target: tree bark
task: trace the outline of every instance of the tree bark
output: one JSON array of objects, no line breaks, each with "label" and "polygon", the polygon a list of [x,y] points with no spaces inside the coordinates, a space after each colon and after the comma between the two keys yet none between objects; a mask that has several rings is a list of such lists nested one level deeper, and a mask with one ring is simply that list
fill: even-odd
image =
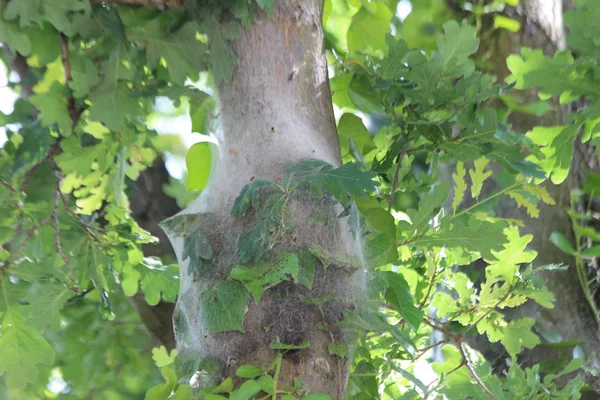
[{"label": "tree bark", "polygon": [[[200,300],[202,294],[224,280],[236,261],[235,255],[239,236],[256,222],[255,217],[232,218],[230,214],[235,199],[246,184],[259,179],[282,181],[286,163],[313,158],[338,166],[341,160],[329,88],[321,22],[322,0],[281,0],[276,2],[272,16],[262,15],[231,44],[239,62],[231,80],[220,87],[222,130],[217,132],[219,144],[209,183],[195,203],[180,214],[179,219],[184,221],[184,233],[168,229],[168,235],[176,251],[181,269],[181,287],[175,313],[175,324],[178,354],[185,364],[194,365],[194,360],[201,362],[200,369],[210,359],[219,362],[216,377],[204,371],[197,380],[209,384],[234,374],[237,368],[245,363],[266,368],[278,354],[269,347],[275,341],[296,345],[309,340],[311,347],[284,353],[281,369],[276,375],[277,387],[283,390],[291,388],[295,378],[303,379],[303,393],[325,393],[339,400],[347,382],[349,359],[328,354],[328,345],[333,341],[344,342],[343,333],[333,325],[341,319],[343,309],[352,308],[355,297],[361,293],[360,280],[343,269],[318,263],[312,290],[286,281],[267,290],[258,304],[250,300],[243,331],[209,332],[201,315],[206,312]],[[302,245],[314,244],[334,254],[354,254],[354,245],[346,222],[337,217],[339,210],[328,200],[308,196],[291,200],[286,207],[293,229],[279,238],[268,256],[271,260],[280,251],[298,252]],[[211,276],[193,280],[188,271],[189,263],[182,255],[184,236],[199,226],[213,244]],[[340,298],[325,304],[321,313],[314,305],[303,303],[302,299],[322,296],[336,293]],[[312,227],[308,222],[313,217],[325,218],[325,224]],[[329,330],[318,329],[319,324],[329,325]]]},{"label": "tree bark", "polygon": [[[130,196],[132,215],[140,227],[159,239],[158,243],[144,245],[142,249],[145,256],[152,256],[174,260],[175,256],[166,236],[159,226],[161,221],[176,214],[180,211],[175,199],[166,195],[163,190],[163,186],[168,183],[169,175],[162,158],[158,156],[153,165],[141,173],[136,183],[135,189]],[[175,304],[162,301],[154,306],[150,306],[142,295],[139,293],[130,299],[147,329],[155,339],[169,350],[175,348],[175,341],[172,318]]]}]

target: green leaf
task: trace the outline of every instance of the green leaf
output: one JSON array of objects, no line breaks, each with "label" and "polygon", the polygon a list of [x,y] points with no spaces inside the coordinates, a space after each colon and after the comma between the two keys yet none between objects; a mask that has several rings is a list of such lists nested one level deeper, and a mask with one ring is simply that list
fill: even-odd
[{"label": "green leaf", "polygon": [[174,394],[170,397],[169,396],[169,400],[188,400],[192,399],[192,390],[190,386],[186,384],[179,384],[179,385]]},{"label": "green leaf", "polygon": [[182,255],[183,260],[189,259],[189,263],[187,269],[190,276],[201,277],[211,272],[208,268],[211,259],[213,255],[213,249],[209,239],[200,226],[187,234],[184,239],[184,243]]},{"label": "green leaf", "polygon": [[386,35],[391,32],[390,25],[392,14],[385,4],[379,2],[374,13],[369,12],[366,8],[362,7],[352,18],[351,24],[347,32],[347,38],[348,48],[350,52],[365,52],[369,53],[382,54],[387,50],[386,41]]},{"label": "green leaf", "polygon": [[229,398],[231,400],[249,400],[262,389],[260,385],[257,381],[250,380],[243,383],[240,388],[232,392]]},{"label": "green leaf", "polygon": [[553,342],[540,342],[539,346],[552,348],[555,349],[568,349],[576,346],[585,344],[586,342],[582,340],[567,340],[569,341]]},{"label": "green leaf", "polygon": [[[48,342],[40,335],[39,331],[25,325],[23,319],[13,311],[8,311],[4,316],[0,325],[0,355],[0,373],[7,373],[6,378],[7,385],[11,388],[24,388],[27,383],[35,382],[38,376],[37,364],[42,364],[50,366],[53,365],[55,355],[54,351]],[[0,276],[0,281],[5,284]]]},{"label": "green leaf", "polygon": [[415,345],[410,337],[397,327],[390,325],[382,314],[375,312],[362,311],[358,312],[354,311],[344,311],[344,323],[350,326],[365,330],[366,331],[389,332],[398,343],[405,349],[410,352],[413,352]]},{"label": "green leaf", "polygon": [[165,347],[166,346],[161,346],[152,349],[152,358],[155,362],[156,366],[160,368],[173,364],[176,356],[176,349],[172,349],[169,353]]},{"label": "green leaf", "polygon": [[396,226],[394,218],[390,213],[383,209],[379,208],[372,208],[364,213],[365,218],[372,229],[375,236],[377,232],[385,233],[386,239],[381,238],[374,243],[371,239],[367,243],[367,247],[372,249],[366,251],[375,257],[388,254],[386,257],[382,257],[380,262],[385,263],[392,263],[396,261],[398,257],[396,239]]},{"label": "green leaf", "polygon": [[432,192],[425,195],[423,197],[419,203],[419,210],[410,209],[406,212],[410,219],[413,228],[417,233],[425,229],[428,223],[439,211],[440,207],[446,203],[450,188],[449,182],[443,182],[434,187]]},{"label": "green leaf", "polygon": [[30,40],[26,33],[21,29],[16,22],[9,22],[0,17],[0,41],[8,44],[13,49],[17,51],[24,56],[30,56],[32,49],[32,45]]},{"label": "green leaf", "polygon": [[239,217],[244,216],[250,207],[257,209],[259,207],[261,190],[265,188],[276,188],[276,185],[272,181],[256,180],[244,186],[239,194],[236,198],[231,213],[232,216]]},{"label": "green leaf", "polygon": [[194,190],[203,190],[207,183],[210,175],[211,167],[212,150],[211,149],[212,145],[208,142],[200,142],[194,144],[188,151],[186,158],[186,164],[188,172],[188,176],[187,189],[191,191]]},{"label": "green leaf", "polygon": [[308,348],[310,347],[310,343],[309,341],[305,341],[297,345],[287,344],[278,342],[272,343],[271,342],[270,348],[274,350],[298,350]]},{"label": "green leaf", "polygon": [[46,23],[41,26],[37,25],[27,28],[27,36],[31,44],[31,55],[26,62],[33,67],[37,66],[41,67],[50,63],[60,57],[61,52],[60,37],[55,34],[55,30],[51,25]]},{"label": "green leaf", "polygon": [[386,298],[394,308],[402,317],[413,330],[418,331],[420,325],[423,321],[423,313],[416,307],[408,284],[402,275],[394,272],[381,272],[381,285],[387,286],[385,291],[386,295]]},{"label": "green leaf", "polygon": [[110,129],[116,131],[120,131],[124,130],[126,118],[136,117],[141,112],[139,102],[130,89],[125,85],[105,80],[105,83],[90,93],[89,98],[92,104],[89,110],[89,119],[104,123]]},{"label": "green leaf", "polygon": [[218,88],[223,83],[231,81],[234,70],[237,64],[237,58],[228,41],[233,39],[239,36],[241,32],[241,26],[236,22],[230,22],[222,25],[212,19],[206,24],[209,35],[210,62],[215,84]]},{"label": "green leaf", "polygon": [[531,330],[532,326],[537,322],[532,318],[522,318],[524,319],[510,321],[507,326],[503,329],[503,334],[500,340],[510,355],[515,356],[520,353],[523,347],[531,349],[540,343],[539,339]]},{"label": "green leaf", "polygon": [[206,330],[215,333],[235,330],[243,332],[244,330],[243,324],[249,303],[249,297],[245,288],[239,283],[232,281],[228,281],[218,280],[213,287],[203,292],[200,297],[200,313],[199,318],[204,321]]},{"label": "green leaf", "polygon": [[569,125],[565,126],[545,127],[538,126],[526,134],[531,139],[534,144],[542,146],[541,151],[544,157],[539,163],[543,170],[550,175],[552,182],[556,184],[562,183],[566,178],[572,161],[573,153],[573,142],[578,137],[579,131],[579,127],[574,125]]},{"label": "green leaf", "polygon": [[503,233],[503,224],[499,223],[494,224],[486,223],[481,223],[474,226],[455,225],[449,228],[445,228],[432,235],[424,236],[413,241],[412,243],[422,246],[461,248],[480,253],[482,257],[487,260],[491,260],[495,259],[492,250],[500,250],[506,239]]},{"label": "green leaf", "polygon": [[91,6],[89,2],[85,0],[42,0],[45,19],[51,23],[58,31],[63,33],[70,38],[76,32],[74,23],[70,16],[74,13],[82,13],[88,16],[91,12]]},{"label": "green leaf", "polygon": [[233,389],[233,378],[229,377],[226,379],[217,386],[210,390],[214,393],[230,393]]},{"label": "green leaf", "polygon": [[383,80],[394,80],[405,76],[409,70],[409,69],[404,61],[404,58],[409,51],[408,46],[404,40],[397,40],[392,35],[387,35],[386,42],[389,49],[387,56],[380,61],[376,72]]},{"label": "green leaf", "polygon": [[67,110],[67,101],[63,94],[63,86],[58,83],[54,83],[48,93],[37,94],[32,96],[30,102],[40,111],[40,115],[43,126],[50,126],[56,123],[62,134],[68,136],[72,130],[72,121]]},{"label": "green leaf", "polygon": [[144,400],[165,400],[169,399],[174,388],[177,383],[177,376],[173,368],[169,367],[165,367],[161,369],[161,374],[165,381],[165,383],[154,386],[149,389],[146,393]]},{"label": "green leaf", "polygon": [[273,9],[275,1],[276,0],[256,0],[258,5],[270,15],[268,16],[272,16]]},{"label": "green leaf", "polygon": [[[288,199],[287,195],[279,190],[270,193],[258,211],[257,221],[253,227],[240,235],[238,242],[237,254],[239,263],[256,262],[262,258],[268,250],[279,237],[283,228],[283,220],[285,216],[284,206]],[[240,200],[240,208],[243,209],[247,198]],[[237,211],[235,203],[233,211]],[[236,205],[238,203],[236,198]]]},{"label": "green leaf", "polygon": [[308,251],[317,258],[321,262],[325,269],[332,267],[352,269],[360,268],[361,264],[362,266],[360,259],[353,257],[349,256],[345,253],[333,253],[317,245],[308,245]]},{"label": "green leaf", "polygon": [[275,263],[265,262],[250,267],[235,266],[227,278],[240,281],[248,290],[253,296],[257,304],[259,303],[264,291],[284,281],[290,281],[295,282],[298,275],[298,259],[296,255],[292,253],[279,253]]},{"label": "green leaf", "polygon": [[511,191],[507,193],[509,197],[513,199],[517,204],[518,207],[524,207],[526,210],[528,215],[532,218],[539,218],[539,209],[536,204],[533,203],[531,198],[515,190],[516,191]]},{"label": "green leaf", "polygon": [[211,394],[206,394],[204,398],[206,399],[204,400],[227,400],[228,398],[219,395]]},{"label": "green leaf", "polygon": [[272,376],[268,375],[263,375],[258,378],[257,381],[260,385],[262,391],[268,394],[272,394],[273,393],[274,385],[274,380]]},{"label": "green leaf", "polygon": [[162,298],[166,301],[174,301],[179,291],[179,268],[176,266],[165,266],[156,258],[147,257],[142,264],[145,268],[139,268],[141,275],[141,279],[140,283],[141,289],[144,294],[146,302],[151,305],[157,305]]},{"label": "green leaf", "polygon": [[580,257],[590,259],[594,259],[598,257],[600,257],[600,245],[596,245],[582,251],[580,254]]},{"label": "green leaf", "polygon": [[444,75],[455,76],[467,76],[471,74],[474,68],[473,61],[468,58],[477,51],[479,45],[479,41],[476,28],[464,20],[460,26],[456,21],[452,20],[443,24],[444,35],[440,36],[437,42],[438,46],[438,50],[432,60],[438,68],[441,67]]},{"label": "green leaf", "polygon": [[355,163],[349,163],[337,168],[321,160],[310,159],[301,161],[295,165],[291,164],[288,165],[288,173],[293,174],[301,174],[298,179],[299,183],[307,182],[313,185],[317,185],[329,190],[332,194],[341,204],[348,204],[348,194],[354,195],[359,197],[366,198],[366,192],[371,192],[378,183],[372,180],[376,175],[371,172],[365,172],[361,170],[359,165]]},{"label": "green leaf", "polygon": [[550,237],[550,241],[557,247],[564,252],[573,255],[577,252],[576,251],[571,244],[569,240],[562,233],[558,232],[553,232]]},{"label": "green leaf", "polygon": [[499,14],[495,14],[494,17],[494,23],[496,27],[506,29],[509,31],[513,32],[517,32],[521,29],[521,25],[519,21]]},{"label": "green leaf", "polygon": [[73,90],[73,96],[77,98],[82,98],[89,94],[93,87],[97,85],[100,81],[97,69],[94,63],[90,60],[86,60],[85,64],[80,68],[72,68],[72,79],[68,86]]},{"label": "green leaf", "polygon": [[263,373],[261,369],[253,365],[241,365],[236,371],[236,375],[241,378],[254,378],[259,376]]},{"label": "green leaf", "polygon": [[30,305],[23,310],[23,315],[27,316],[27,324],[40,330],[48,328],[57,332],[60,328],[60,312],[66,303],[75,293],[71,290],[63,285],[49,282],[41,282],[34,285],[30,290],[26,298]]},{"label": "green leaf", "polygon": [[164,59],[167,65],[167,69],[173,81],[182,84],[188,76],[191,80],[197,80],[199,71],[205,69],[206,65],[206,57],[207,47],[197,37],[198,25],[193,22],[189,22],[184,25],[174,33],[166,32],[161,28],[159,18],[150,21],[144,28],[144,29],[134,36],[134,40],[141,42],[145,46],[147,53],[147,61],[150,68],[156,68],[160,59]]},{"label": "green leaf", "polygon": [[42,0],[11,0],[4,9],[3,18],[8,21],[12,21],[19,18],[19,28],[26,28],[40,21],[40,11]]},{"label": "green leaf", "polygon": [[455,346],[447,344],[442,347],[443,362],[434,362],[432,365],[432,370],[439,374],[447,373],[455,369],[461,365],[462,361],[462,357],[459,350]]},{"label": "green leaf", "polygon": [[375,149],[376,148],[372,138],[369,132],[359,117],[353,114],[345,113],[340,119],[338,123],[338,133],[342,155],[346,155],[350,150],[350,138],[352,138],[361,154],[366,154]]},{"label": "green leaf", "polygon": [[[531,263],[537,255],[537,252],[528,250],[527,247],[534,237],[531,235],[520,236],[519,229],[515,226],[503,229],[503,233],[507,237],[503,240],[499,240],[503,243],[503,249],[499,251],[492,250],[495,260],[488,259],[491,265],[487,266],[486,273],[487,279],[494,277],[505,280],[507,282],[513,281],[514,277],[519,275],[520,265],[525,265]],[[490,300],[490,304],[495,302],[501,298]]]},{"label": "green leaf", "polygon": [[318,258],[309,251],[307,247],[304,246],[298,249],[296,254],[298,258],[298,277],[297,282],[302,285],[309,289],[313,289],[312,288],[314,281],[315,274],[317,263]]},{"label": "green leaf", "polygon": [[336,355],[340,357],[341,358],[345,358],[347,354],[348,349],[346,344],[344,343],[337,343],[333,342],[328,345],[328,353],[331,355]]},{"label": "green leaf", "polygon": [[209,134],[209,123],[212,119],[211,113],[214,109],[216,105],[215,101],[211,96],[206,96],[206,98],[197,104],[190,104],[190,114],[192,125],[192,132],[202,134]]}]

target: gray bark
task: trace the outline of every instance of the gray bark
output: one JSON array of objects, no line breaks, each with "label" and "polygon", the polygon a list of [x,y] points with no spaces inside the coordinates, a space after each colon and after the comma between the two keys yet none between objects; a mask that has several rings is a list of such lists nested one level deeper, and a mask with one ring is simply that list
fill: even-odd
[{"label": "gray bark", "polygon": [[[322,0],[281,0],[276,2],[273,16],[259,15],[256,21],[231,45],[239,60],[232,81],[220,86],[221,128],[217,133],[219,144],[209,183],[197,200],[179,215],[186,223],[185,232],[200,226],[214,246],[212,259],[214,274],[194,281],[187,273],[188,260],[182,260],[183,235],[179,232],[168,232],[182,268],[180,294],[175,313],[175,324],[178,353],[189,359],[216,359],[221,366],[216,380],[233,375],[241,364],[250,364],[265,367],[275,358],[276,352],[270,350],[270,344],[279,338],[283,343],[298,344],[306,340],[310,341],[310,348],[285,353],[277,387],[283,389],[292,387],[294,378],[302,378],[306,393],[325,393],[334,398],[341,398],[348,377],[348,358],[344,359],[329,354],[327,348],[331,341],[330,333],[316,327],[320,322],[332,325],[341,319],[343,309],[352,307],[354,296],[361,293],[355,278],[340,268],[317,266],[315,282],[311,290],[294,283],[281,283],[267,290],[258,305],[251,299],[244,323],[244,332],[231,331],[218,333],[208,331],[203,320],[196,315],[202,314],[201,294],[227,275],[236,258],[237,238],[253,224],[252,217],[232,218],[230,214],[235,199],[246,184],[256,179],[280,180],[285,173],[285,164],[314,157],[337,166],[341,161],[328,81],[321,23]],[[270,258],[279,251],[297,252],[302,244],[316,244],[330,252],[343,255],[354,253],[353,242],[346,222],[336,217],[339,212],[328,200],[307,197],[292,199],[286,207],[293,229],[279,238],[270,253]],[[326,304],[323,316],[314,306],[300,302],[303,298],[323,296],[330,293],[340,294],[340,299]],[[310,226],[307,221],[314,216],[325,217],[326,223],[319,226]],[[333,331],[335,341],[344,341],[341,331]],[[210,381],[212,377],[205,373],[197,379]]]}]

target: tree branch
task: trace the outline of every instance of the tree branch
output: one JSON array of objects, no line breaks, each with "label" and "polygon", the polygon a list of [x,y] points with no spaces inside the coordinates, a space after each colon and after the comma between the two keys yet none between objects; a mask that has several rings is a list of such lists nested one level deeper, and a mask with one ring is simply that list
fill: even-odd
[{"label": "tree branch", "polygon": [[0,183],[7,188],[13,192],[16,192],[17,190],[17,189],[7,182],[1,179],[0,178]]},{"label": "tree branch", "polygon": [[176,9],[180,9],[184,7],[184,0],[91,0],[91,4],[97,4],[102,5],[113,4],[137,7],[155,8],[160,10],[172,8]]}]

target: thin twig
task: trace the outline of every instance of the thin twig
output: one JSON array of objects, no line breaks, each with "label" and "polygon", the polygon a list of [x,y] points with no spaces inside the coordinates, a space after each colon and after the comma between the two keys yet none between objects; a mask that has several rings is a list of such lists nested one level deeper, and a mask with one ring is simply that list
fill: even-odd
[{"label": "thin twig", "polygon": [[0,183],[4,186],[6,187],[13,192],[17,192],[17,189],[11,185],[7,182],[1,179],[0,178]]},{"label": "thin twig", "polygon": [[28,184],[31,177],[43,163],[51,159],[55,155],[59,154],[61,150],[60,145],[61,138],[58,138],[50,147],[48,151],[44,157],[30,168],[29,170],[25,172],[23,180],[19,188],[19,192],[24,192]]},{"label": "thin twig", "polygon": [[63,206],[68,213],[72,216],[79,222],[90,238],[96,240],[100,240],[92,230],[96,230],[101,232],[105,232],[106,230],[100,227],[96,227],[88,224],[81,218],[81,216],[71,209],[64,194],[60,191],[59,193],[62,200]]},{"label": "thin twig", "polygon": [[422,300],[418,307],[420,311],[421,310],[422,310],[426,303],[433,288],[438,271],[436,270],[435,270],[430,279],[430,280],[426,294]]},{"label": "thin twig", "polygon": [[[67,87],[72,80],[72,76],[69,55],[68,40],[65,34],[61,32],[60,34],[61,50],[61,59],[64,73],[65,83]],[[74,129],[80,117],[80,113],[77,111],[74,97],[72,95],[67,98],[67,109],[68,109],[72,124],[71,129]]]},{"label": "thin twig", "polygon": [[427,351],[438,346],[449,342],[449,339],[445,339],[437,342],[422,349],[420,349],[417,351],[418,355],[416,356],[414,360],[416,360],[423,356]]},{"label": "thin twig", "polygon": [[493,400],[497,400],[497,397],[489,390],[485,384],[477,374],[471,365],[467,355],[463,347],[462,342],[458,341],[456,346],[459,348],[464,364],[467,368],[469,374],[476,382],[485,393]]},{"label": "thin twig", "polygon": [[57,181],[55,186],[54,199],[54,204],[52,214],[54,220],[55,236],[55,250],[60,256],[63,261],[69,272],[69,276],[72,282],[74,282],[74,275],[72,270],[70,267],[70,262],[64,253],[62,247],[61,243],[60,232],[59,208],[60,186],[59,188],[60,181],[57,176]]},{"label": "thin twig", "polygon": [[458,365],[447,373],[446,372],[446,376],[447,376],[457,371],[461,368],[466,365],[466,360],[463,359]]},{"label": "thin twig", "polygon": [[458,336],[462,337],[472,330],[474,327],[488,316],[503,302],[506,300],[515,288],[517,284],[512,284],[509,288],[504,296],[492,307],[473,323],[464,329]]},{"label": "thin twig", "polygon": [[57,190],[55,190],[54,197],[54,204],[53,208],[52,215],[54,221],[55,233],[55,249],[61,257],[66,265],[68,265],[69,261],[62,249],[60,237],[60,224],[58,212],[59,200],[59,195]]},{"label": "thin twig", "polygon": [[455,333],[450,331],[444,327],[434,324],[429,318],[425,317],[423,321],[425,321],[423,322],[436,330],[437,330],[443,333],[452,338],[454,338],[459,335]]},{"label": "thin twig", "polygon": [[399,174],[400,168],[401,170],[402,162],[403,158],[406,153],[406,150],[404,146],[401,149],[397,159],[397,164],[392,184],[390,198],[389,197],[388,208],[388,212],[391,212],[393,204],[393,202],[398,183]]},{"label": "thin twig", "polygon": [[19,252],[24,248],[28,241],[32,239],[34,236],[37,229],[46,224],[52,220],[52,213],[48,216],[40,221],[31,228],[28,232],[19,246],[13,254],[15,255],[20,253]]},{"label": "thin twig", "polygon": [[172,8],[173,9],[180,9],[184,8],[184,0],[91,0],[91,4],[98,4],[102,5],[109,4],[114,4],[134,7],[155,8],[160,10]]}]

